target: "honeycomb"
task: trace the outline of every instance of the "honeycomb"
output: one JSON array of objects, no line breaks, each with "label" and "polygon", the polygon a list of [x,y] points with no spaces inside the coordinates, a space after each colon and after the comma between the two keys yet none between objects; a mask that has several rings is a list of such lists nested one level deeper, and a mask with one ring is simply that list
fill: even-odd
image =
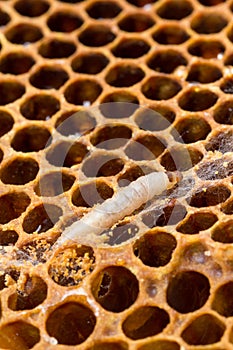
[{"label": "honeycomb", "polygon": [[[233,49],[232,0],[0,0],[0,260],[0,349],[23,350],[29,349],[126,350],[233,350],[233,218],[232,184],[233,180],[233,97]],[[180,179],[147,206],[138,209],[106,230],[107,244],[72,244],[54,251],[54,243],[71,224],[92,210],[93,206],[109,198],[133,181],[157,169],[180,175]]]}]

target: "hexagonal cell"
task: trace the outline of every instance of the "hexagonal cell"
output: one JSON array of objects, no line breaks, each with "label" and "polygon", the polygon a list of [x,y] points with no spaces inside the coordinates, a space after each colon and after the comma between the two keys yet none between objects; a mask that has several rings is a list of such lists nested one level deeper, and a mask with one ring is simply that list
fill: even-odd
[{"label": "hexagonal cell", "polygon": [[52,241],[48,241],[44,239],[39,239],[37,238],[27,243],[20,246],[20,247],[21,248],[16,251],[16,256],[17,260],[24,261],[24,260],[28,261],[28,260],[35,266],[42,263],[43,264],[47,262],[49,256],[50,258],[51,256],[51,247],[53,243]]},{"label": "hexagonal cell", "polygon": [[206,188],[201,187],[194,192],[192,196],[188,201],[190,201],[190,205],[197,208],[212,206],[225,202],[230,196],[232,192],[225,186],[220,184],[218,185],[210,185]]},{"label": "hexagonal cell", "polygon": [[0,105],[5,105],[13,102],[17,100],[22,97],[22,96],[25,92],[25,88],[22,84],[15,80],[12,79],[8,80],[10,79],[6,80],[2,80],[0,83]]},{"label": "hexagonal cell", "polygon": [[159,72],[168,73],[168,74],[173,72],[177,67],[181,66],[185,66],[187,65],[187,61],[185,57],[178,51],[173,49],[165,49],[167,50],[162,50],[158,51],[158,50],[151,56],[147,62],[147,65],[152,69]]},{"label": "hexagonal cell", "polygon": [[98,177],[105,176],[103,177],[113,176],[117,174],[123,169],[124,165],[124,161],[120,158],[119,158],[114,154],[96,154],[98,155],[93,155],[86,160],[85,161],[82,167],[82,170],[84,174],[88,177]]},{"label": "hexagonal cell", "polygon": [[223,335],[226,328],[222,321],[221,321],[216,317],[210,314],[204,314],[199,316],[192,320],[192,321],[182,332],[181,336],[187,344],[192,345],[205,345],[212,344],[216,343],[220,341]]},{"label": "hexagonal cell", "polygon": [[105,200],[112,197],[114,193],[113,189],[106,183],[103,181],[99,180],[95,182],[92,182],[78,186],[74,191],[72,195],[72,202],[75,206],[80,207],[88,207],[86,208],[93,207],[96,203],[101,203]]},{"label": "hexagonal cell", "polygon": [[64,172],[50,172],[50,173],[43,175],[39,180],[36,185],[34,189],[36,193],[38,196],[51,197],[57,196],[69,190],[72,186],[75,180],[74,176]]},{"label": "hexagonal cell", "polygon": [[183,146],[179,147],[175,146],[177,147],[172,148],[168,151],[166,151],[162,157],[160,162],[163,167],[168,171],[185,171],[191,168],[202,160],[203,156],[203,154],[196,149],[183,147]]},{"label": "hexagonal cell", "polygon": [[67,101],[72,104],[77,105],[88,105],[88,106],[94,102],[98,98],[102,91],[102,88],[100,84],[96,81],[92,79],[78,79],[69,85],[65,90],[64,95]]},{"label": "hexagonal cell", "polygon": [[153,267],[159,267],[167,265],[170,261],[172,257],[173,252],[177,246],[176,240],[173,235],[162,231],[152,230],[142,236],[138,241],[136,241],[133,247],[134,253],[145,265]]},{"label": "hexagonal cell", "polygon": [[28,275],[24,285],[22,289],[18,290],[8,298],[8,306],[11,310],[15,311],[24,310],[30,310],[35,308],[42,303],[46,299],[47,295],[47,286],[43,279],[38,276],[34,276],[30,277]]},{"label": "hexagonal cell", "polygon": [[11,130],[14,124],[14,120],[10,113],[9,112],[4,110],[0,110],[0,137],[1,137],[7,133]]},{"label": "hexagonal cell", "polygon": [[226,1],[224,0],[198,0],[199,2],[200,3],[205,6],[215,6],[224,2]]},{"label": "hexagonal cell", "polygon": [[139,291],[139,284],[137,279],[135,275],[131,271],[124,267],[118,266],[109,266],[104,269],[98,272],[94,279],[92,283],[91,290],[97,302],[106,310],[113,312],[119,312],[123,311],[132,305],[136,301]]},{"label": "hexagonal cell", "polygon": [[233,54],[229,54],[229,56],[228,54],[224,60],[224,65],[228,66],[229,64],[230,66],[233,65],[232,61],[233,63]]},{"label": "hexagonal cell", "polygon": [[50,95],[42,94],[37,94],[39,95],[34,95],[28,98],[24,101],[20,107],[20,111],[23,116],[27,119],[32,120],[47,120],[51,118],[60,108],[60,102],[54,97]]},{"label": "hexagonal cell", "polygon": [[53,59],[60,58],[66,58],[72,55],[76,50],[76,46],[74,42],[69,40],[66,40],[58,38],[52,38],[43,42],[40,46],[38,50],[39,53],[42,57],[47,58]]},{"label": "hexagonal cell", "polygon": [[7,288],[7,284],[6,282],[7,276],[9,276],[14,280],[12,281],[17,282],[18,279],[20,275],[20,272],[18,270],[10,268],[8,268],[6,269],[4,274],[1,273],[0,278],[0,291],[4,289],[5,288]]},{"label": "hexagonal cell", "polygon": [[180,345],[174,341],[166,340],[159,340],[155,341],[149,341],[149,342],[142,345],[137,348],[137,350],[180,350]]},{"label": "hexagonal cell", "polygon": [[210,285],[207,277],[200,273],[195,271],[183,271],[178,273],[170,279],[167,290],[166,295],[167,301],[170,306],[178,312],[183,314],[187,313],[192,312],[201,308],[205,304],[209,297],[210,293]]},{"label": "hexagonal cell", "polygon": [[91,74],[97,74],[101,72],[108,64],[109,63],[109,59],[103,54],[98,52],[85,52],[87,53],[82,53],[74,58],[71,63],[71,68],[72,66],[73,71],[80,73]]},{"label": "hexagonal cell", "polygon": [[184,234],[198,234],[200,231],[209,229],[211,227],[218,221],[218,217],[214,214],[209,212],[198,212],[193,214],[192,214],[176,227],[176,230]]},{"label": "hexagonal cell", "polygon": [[69,33],[75,30],[80,27],[83,23],[83,19],[79,16],[74,13],[76,12],[67,11],[63,10],[65,11],[58,11],[54,13],[50,16],[49,17],[47,21],[47,24],[51,31]]},{"label": "hexagonal cell", "polygon": [[71,111],[63,113],[57,120],[55,126],[57,131],[61,134],[65,136],[68,136],[77,134],[81,135],[85,135],[92,131],[95,127],[96,125],[96,121],[88,112],[84,110],[79,110],[81,111]]},{"label": "hexagonal cell", "polygon": [[215,121],[221,124],[232,125],[233,125],[233,101],[229,100],[221,103],[214,109],[213,116]]},{"label": "hexagonal cell", "polygon": [[5,34],[7,40],[14,44],[24,45],[29,43],[33,43],[39,41],[43,36],[41,29],[37,26],[30,24],[25,23],[21,23],[16,25],[15,25],[8,29]]},{"label": "hexagonal cell", "polygon": [[13,230],[0,230],[0,245],[3,246],[14,245],[17,241],[19,236],[17,232]]},{"label": "hexagonal cell", "polygon": [[145,40],[138,38],[122,38],[115,47],[111,50],[114,56],[122,58],[136,58],[140,57],[144,55],[149,51],[150,47],[150,46]]},{"label": "hexagonal cell", "polygon": [[127,0],[127,2],[135,6],[140,7],[144,7],[144,6],[152,4],[158,0]]},{"label": "hexagonal cell", "polygon": [[35,60],[30,55],[23,52],[13,52],[7,54],[1,58],[0,63],[0,71],[5,74],[11,74],[16,75],[23,74],[29,71],[31,67],[35,64]]},{"label": "hexagonal cell", "polygon": [[179,106],[184,110],[193,112],[206,110],[207,109],[211,107],[217,102],[218,98],[218,97],[215,93],[208,89],[204,89],[197,87],[193,87],[183,92],[183,94],[179,97],[178,102]]},{"label": "hexagonal cell", "polygon": [[145,74],[143,70],[136,65],[130,64],[121,64],[113,67],[109,70],[105,78],[106,82],[110,85],[116,87],[129,87],[139,82],[144,78]]},{"label": "hexagonal cell", "polygon": [[218,223],[212,231],[212,233],[211,237],[214,241],[222,243],[227,244],[233,243],[233,220],[229,219],[231,220],[226,220],[228,221]]},{"label": "hexagonal cell", "polygon": [[0,12],[0,26],[4,26],[10,22],[11,18],[8,13],[1,9]]},{"label": "hexagonal cell", "polygon": [[196,172],[199,178],[203,180],[217,180],[226,178],[233,175],[233,162],[231,159],[229,162],[229,158],[224,159],[224,156],[223,159],[218,159],[208,162],[204,163],[200,163],[200,165]]},{"label": "hexagonal cell", "polygon": [[43,66],[41,67],[35,71],[35,73],[30,76],[30,83],[35,87],[39,89],[58,89],[69,79],[69,75],[66,71],[59,67],[53,66]]},{"label": "hexagonal cell", "polygon": [[136,123],[141,129],[151,131],[159,131],[163,130],[167,128],[174,122],[175,118],[175,112],[171,109],[167,107],[159,106],[152,106],[148,108],[144,108],[138,111],[135,116],[135,121]]},{"label": "hexagonal cell", "polygon": [[58,344],[71,345],[77,345],[83,343],[92,333],[95,327],[96,322],[96,318],[93,312],[90,308],[79,303],[70,301],[65,303],[58,307],[53,310],[49,315],[46,322],[46,329],[49,335],[57,340]]},{"label": "hexagonal cell", "polygon": [[103,1],[97,1],[93,3],[92,3],[86,8],[86,12],[87,12],[89,16],[95,19],[112,18],[116,17],[122,10],[122,9],[116,2],[110,1],[105,1],[101,0]]},{"label": "hexagonal cell", "polygon": [[228,77],[224,79],[220,86],[220,89],[226,94],[233,94],[233,79],[230,77]]},{"label": "hexagonal cell", "polygon": [[221,210],[223,212],[225,213],[223,214],[229,215],[233,214],[233,200],[230,200],[228,201],[222,205]]},{"label": "hexagonal cell", "polygon": [[204,39],[197,39],[193,41],[192,42],[188,47],[188,51],[191,55],[204,58],[205,59],[217,58],[222,56],[225,50],[225,47],[220,41],[209,38],[208,40],[203,38]]},{"label": "hexagonal cell", "polygon": [[23,16],[32,17],[36,17],[40,16],[46,12],[48,11],[49,7],[50,7],[48,2],[43,0],[37,0],[33,6],[32,5],[31,0],[18,0],[14,5],[14,7],[18,13],[22,15]]},{"label": "hexagonal cell", "polygon": [[222,315],[226,317],[230,317],[233,316],[233,298],[232,300],[233,292],[233,282],[231,281],[230,281],[218,287],[214,294],[214,298],[212,303],[211,308],[218,312],[221,316]]},{"label": "hexagonal cell", "polygon": [[0,327],[0,346],[5,349],[14,350],[23,350],[32,349],[40,340],[40,333],[39,329],[31,324],[24,321],[16,321],[14,322],[5,324]]},{"label": "hexagonal cell", "polygon": [[174,127],[175,128],[171,133],[175,139],[175,140],[179,142],[188,144],[190,143],[194,143],[200,140],[206,139],[207,135],[211,132],[211,128],[210,126],[206,121],[206,120],[198,116],[189,116],[191,117],[186,116],[186,117],[180,120],[179,121]]},{"label": "hexagonal cell", "polygon": [[87,46],[93,47],[97,47],[104,46],[112,42],[116,37],[116,35],[112,32],[110,27],[106,25],[100,24],[91,24],[93,25],[89,25],[86,29],[81,32],[78,38],[81,43]]},{"label": "hexagonal cell", "polygon": [[51,137],[50,133],[47,128],[42,127],[34,125],[32,125],[18,130],[12,140],[11,145],[13,149],[19,152],[37,152],[43,149],[47,146],[49,145],[50,137]]},{"label": "hexagonal cell", "polygon": [[84,144],[77,142],[70,142],[62,141],[50,148],[46,154],[46,158],[50,164],[51,164],[58,167],[71,167],[80,163],[81,163],[88,152],[87,148]]},{"label": "hexagonal cell", "polygon": [[57,0],[61,2],[74,4],[77,3],[84,1],[82,0]]},{"label": "hexagonal cell", "polygon": [[112,342],[112,341],[105,342],[101,341],[103,342],[97,342],[93,345],[87,348],[86,350],[128,350],[128,346],[125,342],[119,341]]},{"label": "hexagonal cell", "polygon": [[74,247],[68,248],[64,250],[55,256],[51,261],[48,272],[53,281],[58,284],[66,287],[79,285],[87,275],[88,275],[94,270],[95,264],[95,258],[93,249],[91,247],[78,245]]},{"label": "hexagonal cell", "polygon": [[188,16],[192,13],[193,9],[193,7],[190,1],[184,0],[169,0],[165,2],[157,9],[157,14],[162,18],[170,20],[180,20]]},{"label": "hexagonal cell", "polygon": [[25,232],[29,234],[36,233],[42,233],[47,231],[55,225],[63,214],[63,212],[61,208],[55,205],[45,203],[43,204],[38,205],[28,212],[23,221],[23,228]]},{"label": "hexagonal cell", "polygon": [[109,94],[102,99],[101,104],[99,108],[101,112],[105,118],[116,119],[127,118],[131,116],[139,107],[139,101],[137,97],[133,94],[127,91],[118,91],[110,94]]},{"label": "hexagonal cell", "polygon": [[90,138],[90,141],[95,147],[108,150],[117,149],[125,145],[131,137],[132,135],[132,130],[127,126],[119,124],[107,126],[109,125],[107,125],[94,132]]},{"label": "hexagonal cell", "polygon": [[131,159],[136,160],[153,160],[162,154],[164,150],[166,147],[166,142],[162,139],[160,137],[160,139],[152,135],[146,135],[139,137],[129,143],[125,150],[126,155]]},{"label": "hexagonal cell", "polygon": [[14,159],[9,161],[1,168],[0,175],[1,180],[4,184],[23,185],[35,179],[39,170],[39,166],[37,162],[33,158],[23,157],[18,157]]},{"label": "hexagonal cell", "polygon": [[212,137],[210,137],[205,147],[207,151],[213,151],[211,152],[218,151],[224,154],[230,151],[232,151],[233,137],[233,132],[231,129],[227,131],[224,131],[215,133]]},{"label": "hexagonal cell", "polygon": [[198,13],[192,18],[191,23],[191,28],[195,31],[200,34],[208,34],[217,33],[221,31],[228,23],[225,17],[218,13],[214,12],[206,12],[201,13]]},{"label": "hexagonal cell", "polygon": [[183,28],[178,25],[172,24],[166,24],[166,26],[159,26],[153,34],[152,36],[154,40],[158,42],[159,44],[168,45],[178,45],[183,43],[188,40],[190,36],[189,35]]},{"label": "hexagonal cell", "polygon": [[1,208],[0,217],[0,224],[5,224],[19,217],[26,209],[30,203],[31,201],[28,195],[23,192],[18,192],[14,191],[0,196],[0,204]]},{"label": "hexagonal cell", "polygon": [[171,98],[175,96],[182,88],[182,87],[177,80],[164,76],[156,76],[150,78],[143,84],[141,88],[142,92],[148,99],[157,100],[166,100]]},{"label": "hexagonal cell", "polygon": [[151,27],[155,24],[154,20],[149,16],[144,13],[136,13],[132,14],[129,14],[127,15],[118,22],[118,25],[120,29],[125,31],[128,32],[137,32],[137,33],[145,31]]},{"label": "hexagonal cell", "polygon": [[187,77],[186,80],[190,82],[198,82],[204,84],[212,83],[213,82],[220,79],[222,77],[222,73],[220,69],[216,66],[212,64],[206,63],[196,63],[191,66]]},{"label": "hexagonal cell", "polygon": [[165,327],[167,326],[170,321],[169,315],[165,310],[155,306],[144,306],[137,309],[130,314],[124,321],[122,325],[123,331],[128,338],[135,340],[141,339],[153,336],[162,332]]}]

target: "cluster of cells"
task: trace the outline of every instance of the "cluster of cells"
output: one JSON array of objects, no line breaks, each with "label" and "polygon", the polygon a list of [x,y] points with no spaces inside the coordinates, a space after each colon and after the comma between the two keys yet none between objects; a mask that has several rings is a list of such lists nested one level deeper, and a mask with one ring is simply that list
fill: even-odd
[{"label": "cluster of cells", "polygon": [[[233,0],[0,0],[0,251],[2,259],[0,269],[0,348],[18,350],[64,346],[85,350],[170,350],[209,349],[222,350],[233,344],[233,282],[231,275],[233,264],[233,218],[232,184],[233,166],[232,158],[233,146],[233,81],[232,76]],[[65,228],[136,179],[159,169],[171,173],[182,173],[180,181],[161,195],[159,202],[139,209],[104,232],[108,239],[108,246],[75,245],[53,253],[53,244]]]}]

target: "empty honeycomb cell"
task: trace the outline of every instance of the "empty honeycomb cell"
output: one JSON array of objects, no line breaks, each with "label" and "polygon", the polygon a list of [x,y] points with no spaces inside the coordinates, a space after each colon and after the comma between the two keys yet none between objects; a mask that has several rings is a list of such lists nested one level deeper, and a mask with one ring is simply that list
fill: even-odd
[{"label": "empty honeycomb cell", "polygon": [[7,133],[11,130],[14,124],[14,120],[10,113],[9,112],[4,110],[0,110],[0,137],[1,137]]},{"label": "empty honeycomb cell", "polygon": [[89,74],[97,74],[101,72],[108,64],[109,63],[109,59],[103,54],[98,52],[87,52],[77,56],[72,60],[71,65],[72,68],[74,72]]},{"label": "empty honeycomb cell", "polygon": [[58,344],[73,345],[77,345],[83,343],[92,333],[95,327],[96,322],[96,318],[92,310],[88,307],[76,302],[67,302],[62,305],[58,307],[50,313],[46,322],[46,328],[49,335],[57,340]]},{"label": "empty honeycomb cell", "polygon": [[163,50],[157,51],[151,56],[147,62],[147,65],[152,69],[159,72],[166,73],[172,73],[177,67],[181,66],[185,66],[187,65],[187,61],[185,57],[178,51],[173,49],[165,49],[167,50]]},{"label": "empty honeycomb cell", "polygon": [[31,125],[18,130],[12,140],[11,145],[13,149],[19,152],[37,152],[45,148],[49,143],[51,135],[47,128],[35,125]]},{"label": "empty honeycomb cell", "polygon": [[49,149],[46,155],[46,158],[50,164],[51,164],[58,167],[71,167],[80,163],[81,163],[88,152],[87,147],[81,143],[77,142],[69,142],[63,141],[58,143]]},{"label": "empty honeycomb cell", "polygon": [[212,64],[206,63],[198,63],[191,66],[187,77],[186,80],[190,82],[198,82],[204,84],[212,83],[213,82],[220,79],[222,77],[222,73],[220,69],[216,66]]},{"label": "empty honeycomb cell", "polygon": [[202,111],[207,109],[211,107],[217,102],[218,98],[218,97],[215,93],[208,89],[204,89],[197,87],[193,87],[183,92],[183,94],[179,97],[178,102],[179,106],[184,110],[193,112]]},{"label": "empty honeycomb cell", "polygon": [[113,48],[112,50],[111,50],[114,56],[122,58],[132,58],[134,59],[140,57],[144,55],[150,50],[150,46],[145,40],[138,38],[123,38]]},{"label": "empty honeycomb cell", "polygon": [[67,101],[72,104],[77,105],[89,105],[93,103],[98,97],[101,93],[102,92],[102,88],[100,84],[96,81],[92,79],[78,79],[69,85],[65,90],[64,95]]},{"label": "empty honeycomb cell", "polygon": [[127,64],[121,64],[111,68],[108,72],[105,78],[106,82],[110,85],[116,87],[129,87],[139,82],[144,78],[145,74],[141,68],[137,67],[137,65]]},{"label": "empty honeycomb cell", "polygon": [[158,42],[159,44],[168,45],[178,45],[183,43],[188,40],[190,36],[189,35],[183,28],[178,25],[174,24],[168,24],[165,26],[159,26],[153,34],[152,36],[154,40]]},{"label": "empty honeycomb cell", "polygon": [[92,248],[87,246],[76,245],[76,246],[64,250],[55,256],[52,260],[50,264],[48,273],[54,282],[62,286],[72,286],[79,285],[87,275],[88,275],[94,270],[95,264],[95,259],[94,252]]},{"label": "empty honeycomb cell", "polygon": [[171,277],[167,289],[166,296],[168,304],[174,309],[180,313],[185,314],[199,309],[205,304],[209,297],[210,293],[210,285],[207,277],[200,273],[195,271],[182,271]]},{"label": "empty honeycomb cell", "polygon": [[15,322],[3,324],[0,328],[0,344],[1,348],[5,349],[14,350],[23,350],[32,349],[40,340],[40,332],[38,328],[27,322],[23,321],[15,321]]},{"label": "empty honeycomb cell", "polygon": [[106,25],[100,24],[92,24],[94,25],[90,25],[83,30],[80,34],[78,38],[81,43],[87,46],[94,47],[100,47],[108,44],[112,42],[116,37],[116,35],[112,32],[110,27]]},{"label": "empty honeycomb cell", "polygon": [[31,277],[27,276],[27,280],[26,280],[24,285],[23,288],[17,290],[13,295],[12,293],[8,299],[8,306],[11,310],[15,311],[24,310],[29,310],[33,309],[42,303],[46,299],[47,295],[47,286],[43,279],[38,276],[33,276]]},{"label": "empty honeycomb cell", "polygon": [[23,192],[19,192],[13,191],[15,192],[10,192],[0,196],[0,204],[1,208],[0,217],[0,224],[5,224],[19,217],[26,209],[30,203],[31,201],[29,197]]},{"label": "empty honeycomb cell", "polygon": [[0,61],[0,71],[5,74],[11,74],[16,75],[23,74],[29,71],[30,69],[35,63],[34,59],[30,55],[23,52],[12,52],[2,57]]},{"label": "empty honeycomb cell", "polygon": [[155,341],[151,341],[142,345],[137,348],[137,350],[180,350],[180,345],[174,341],[166,340],[157,340]]},{"label": "empty honeycomb cell", "polygon": [[168,107],[160,106],[154,106],[156,107],[150,106],[152,107],[140,109],[135,116],[135,121],[136,123],[141,129],[151,131],[159,131],[163,130],[167,128],[174,122],[176,115],[174,111]]},{"label": "empty honeycomb cell", "polygon": [[106,235],[108,239],[107,243],[112,246],[120,244],[125,242],[131,239],[136,236],[136,235],[139,231],[139,229],[137,226],[126,221],[121,221],[123,222],[118,223],[108,230],[103,231],[102,235]]},{"label": "empty honeycomb cell", "polygon": [[200,34],[208,34],[217,33],[221,31],[228,23],[224,16],[223,17],[220,13],[208,12],[205,12],[201,13],[197,13],[197,15],[192,18],[191,23],[191,28],[195,31]]},{"label": "empty honeycomb cell", "polygon": [[110,1],[106,1],[101,0],[103,1],[97,1],[92,3],[86,8],[86,12],[87,12],[89,16],[95,19],[113,18],[116,17],[122,10],[122,9],[116,2]]},{"label": "empty honeycomb cell", "polygon": [[132,130],[127,126],[122,124],[114,125],[116,124],[112,125],[107,125],[100,129],[96,131],[92,135],[90,139],[91,143],[98,148],[106,149],[109,150],[113,149],[117,149],[121,147],[128,142],[132,135]]},{"label": "empty honeycomb cell", "polygon": [[53,197],[61,194],[69,190],[72,186],[75,180],[74,176],[64,172],[52,172],[42,176],[37,183],[34,189],[37,195],[47,197]]},{"label": "empty honeycomb cell", "polygon": [[224,61],[224,65],[228,66],[229,64],[230,66],[233,65],[233,54],[229,54],[231,55],[227,55]]},{"label": "empty honeycomb cell", "polygon": [[134,253],[145,265],[153,267],[159,267],[167,265],[170,261],[172,257],[173,251],[175,250],[177,243],[175,238],[170,234],[165,232],[153,230],[145,234],[137,241],[135,243],[133,247]]},{"label": "empty honeycomb cell", "polygon": [[96,125],[96,121],[88,112],[84,110],[78,111],[72,111],[71,109],[71,111],[63,113],[57,120],[55,126],[57,131],[61,134],[65,136],[73,135],[77,134],[78,135],[83,135],[87,134],[92,131],[95,127]]},{"label": "empty honeycomb cell", "polygon": [[127,91],[117,91],[119,92],[114,92],[110,94],[109,94],[102,99],[102,102],[99,108],[101,112],[105,118],[116,119],[127,118],[131,116],[139,107],[139,101],[137,97],[133,94]]},{"label": "empty honeycomb cell", "polygon": [[21,104],[20,109],[21,114],[27,119],[32,120],[47,120],[51,118],[60,108],[60,102],[54,97],[50,95],[41,94],[37,94],[32,96],[28,98]]},{"label": "empty honeycomb cell", "polygon": [[69,76],[67,72],[58,66],[42,66],[33,73],[30,77],[30,83],[35,87],[39,89],[59,89],[69,78]]},{"label": "empty honeycomb cell", "polygon": [[160,162],[163,167],[168,171],[185,171],[191,168],[202,160],[203,156],[203,154],[196,149],[193,148],[175,147],[167,151],[166,151],[162,157]]},{"label": "empty honeycomb cell", "polygon": [[211,227],[218,221],[218,217],[214,214],[209,212],[198,212],[193,214],[192,214],[176,227],[176,230],[184,234],[198,234],[200,231],[209,229]]},{"label": "empty honeycomb cell", "polygon": [[28,212],[23,221],[23,228],[26,233],[31,234],[36,232],[37,233],[42,233],[47,231],[55,225],[59,220],[63,213],[61,208],[55,205],[51,204],[44,203],[36,206]]},{"label": "empty honeycomb cell", "polygon": [[124,161],[120,158],[113,154],[96,154],[98,155],[93,155],[86,160],[85,161],[82,167],[82,170],[84,174],[88,177],[99,177],[103,176],[105,177],[109,176],[113,176],[117,174],[123,169],[124,165]]},{"label": "empty honeycomb cell", "polygon": [[11,18],[8,13],[1,9],[0,12],[0,26],[4,26],[10,22]]},{"label": "empty honeycomb cell", "polygon": [[186,208],[178,203],[174,202],[176,201],[171,200],[169,204],[167,206],[150,211],[142,215],[142,220],[144,224],[151,228],[156,227],[156,226],[163,227],[169,225],[174,225],[178,224],[181,220],[183,220],[187,213]]},{"label": "empty honeycomb cell", "polygon": [[230,215],[233,214],[233,200],[230,200],[228,201],[222,205],[221,209],[226,215]]},{"label": "empty honeycomb cell", "polygon": [[155,76],[157,77],[152,77],[150,78],[143,84],[141,89],[143,94],[149,99],[156,100],[167,100],[175,96],[182,88],[182,86],[174,79],[164,76]]},{"label": "empty honeycomb cell", "polygon": [[214,110],[213,116],[215,121],[221,124],[232,125],[233,125],[233,101],[230,100],[228,101],[223,102],[217,106]]},{"label": "empty honeycomb cell", "polygon": [[162,332],[165,327],[169,324],[170,318],[168,314],[165,310],[155,306],[144,306],[137,309],[130,314],[124,321],[122,327],[124,334],[131,339],[136,340],[145,338],[153,336]]},{"label": "empty honeycomb cell", "polygon": [[196,190],[193,194],[190,200],[190,205],[198,208],[212,206],[225,202],[230,196],[232,192],[225,186],[220,184],[218,185],[210,185],[207,187],[202,187]]},{"label": "empty honeycomb cell", "polygon": [[149,5],[149,6],[158,0],[127,0],[127,2],[135,6],[139,7],[143,7],[147,5]]},{"label": "empty honeycomb cell", "polygon": [[104,269],[98,272],[94,279],[92,283],[91,289],[94,296],[97,302],[105,309],[109,311],[116,312],[120,312],[125,310],[129,307],[136,301],[139,291],[139,284],[137,279],[135,275],[130,272],[127,268],[119,266],[109,266]]},{"label": "empty honeycomb cell", "polygon": [[21,23],[11,27],[6,31],[5,35],[8,41],[9,41],[14,44],[25,45],[39,41],[43,36],[42,30],[39,27],[32,24],[26,23]]},{"label": "empty honeycomb cell", "polygon": [[39,170],[39,166],[37,162],[33,158],[23,157],[18,157],[14,159],[7,162],[1,169],[0,174],[0,178],[1,180],[4,184],[23,185],[35,179]]},{"label": "empty honeycomb cell", "polygon": [[226,244],[233,243],[233,222],[232,220],[228,220],[224,222],[221,222],[213,228],[211,238],[215,241]]},{"label": "empty honeycomb cell", "polygon": [[4,154],[2,150],[0,148],[0,163],[2,161]]},{"label": "empty honeycomb cell", "polygon": [[192,321],[184,330],[181,335],[185,342],[191,345],[205,345],[212,344],[216,343],[220,341],[224,333],[226,327],[218,318],[210,314],[203,314]]},{"label": "empty honeycomb cell", "polygon": [[217,180],[226,178],[232,175],[233,173],[233,160],[229,161],[229,159],[226,159],[222,158],[224,159],[219,159],[205,163],[200,163],[200,164],[196,172],[199,178],[203,180]]},{"label": "empty honeycomb cell", "polygon": [[121,187],[129,186],[130,182],[134,181],[140,177],[145,175],[145,174],[142,168],[138,166],[132,166],[124,171],[118,178],[118,185]]},{"label": "empty honeycomb cell", "polygon": [[221,82],[220,89],[226,94],[233,94],[233,79],[230,77],[226,78],[225,78],[222,83]]},{"label": "empty honeycomb cell", "polygon": [[190,1],[184,0],[169,0],[162,3],[162,4],[157,10],[157,14],[162,18],[170,20],[180,20],[188,16],[192,13],[193,9],[193,7]]},{"label": "empty honeycomb cell", "polygon": [[32,17],[36,17],[40,16],[46,12],[48,11],[49,7],[50,7],[48,2],[43,0],[37,0],[32,7],[32,3],[31,0],[18,0],[14,5],[14,7],[18,13],[19,13],[23,16]]},{"label": "empty honeycomb cell", "polygon": [[125,342],[119,341],[112,342],[108,341],[110,342],[100,342],[96,343],[93,345],[85,349],[86,350],[128,350],[128,346]]},{"label": "empty honeycomb cell", "polygon": [[192,42],[188,47],[188,52],[192,55],[206,59],[217,58],[222,56],[225,50],[225,47],[220,41],[216,40],[209,38],[211,39],[197,39],[193,41]]},{"label": "empty honeycomb cell", "polygon": [[25,88],[24,85],[23,85],[17,81],[12,79],[8,80],[2,80],[0,83],[0,105],[5,105],[13,102],[22,97],[25,92]]},{"label": "empty honeycomb cell", "polygon": [[225,2],[227,0],[198,0],[199,2],[200,3],[205,6],[215,6]]},{"label": "empty honeycomb cell", "polygon": [[68,40],[64,40],[56,38],[52,38],[43,42],[40,46],[38,50],[39,53],[42,57],[47,58],[53,59],[60,58],[66,58],[72,55],[76,50],[76,46],[73,41]]},{"label": "empty honeycomb cell", "polygon": [[227,35],[230,41],[233,42],[233,26],[231,26],[228,31]]},{"label": "empty honeycomb cell", "polygon": [[130,158],[134,160],[153,160],[162,154],[164,150],[166,147],[166,142],[162,139],[160,137],[160,139],[152,135],[146,135],[139,137],[129,143],[125,150],[126,155]]},{"label": "empty honeycomb cell", "polygon": [[86,183],[88,184],[81,185],[75,189],[72,195],[72,202],[75,206],[80,207],[93,207],[95,204],[100,203],[109,198],[111,198],[114,192],[112,188],[103,181],[99,180],[95,182]]},{"label": "empty honeycomb cell", "polygon": [[83,21],[81,17],[75,14],[75,11],[67,11],[63,10],[65,11],[58,11],[54,13],[50,16],[49,17],[47,21],[47,24],[51,31],[69,33],[75,30],[80,27],[83,23]]},{"label": "empty honeycomb cell", "polygon": [[149,16],[144,13],[135,13],[133,14],[129,14],[127,15],[118,22],[118,25],[121,30],[128,32],[137,32],[135,33],[143,32],[152,27],[155,23],[153,19]]},{"label": "empty honeycomb cell", "polygon": [[76,3],[82,2],[84,0],[59,0],[60,2],[67,3],[75,4]]},{"label": "empty honeycomb cell", "polygon": [[17,232],[13,230],[0,230],[0,245],[3,246],[14,245],[17,241],[19,236]]},{"label": "empty honeycomb cell", "polygon": [[212,137],[210,137],[205,147],[207,151],[213,151],[211,152],[218,151],[220,152],[223,153],[223,154],[233,150],[232,146],[233,142],[233,131],[231,130],[232,129],[224,131],[215,133]]},{"label": "empty honeycomb cell", "polygon": [[221,315],[226,316],[224,317],[229,317],[233,316],[233,297],[232,299],[233,293],[233,282],[231,281],[229,282],[224,284],[217,288],[217,289],[214,294],[214,298],[212,303],[211,308],[215,310]]},{"label": "empty honeycomb cell", "polygon": [[171,132],[174,138],[179,142],[188,144],[197,142],[197,141],[206,139],[207,135],[211,132],[211,128],[209,124],[206,120],[198,116],[189,116],[191,117],[185,116],[187,117],[182,119],[173,127],[176,129]]}]

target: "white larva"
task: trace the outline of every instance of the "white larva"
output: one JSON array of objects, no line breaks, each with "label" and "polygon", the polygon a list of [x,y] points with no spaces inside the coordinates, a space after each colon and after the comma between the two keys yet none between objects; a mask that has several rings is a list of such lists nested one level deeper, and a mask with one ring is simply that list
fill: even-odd
[{"label": "white larva", "polygon": [[126,187],[120,190],[111,198],[106,200],[101,204],[96,205],[94,208],[81,219],[75,222],[70,226],[64,230],[62,234],[58,239],[53,248],[53,251],[62,246],[73,243],[86,244],[90,244],[94,245],[103,242],[104,237],[100,237],[100,234],[106,229],[111,227],[126,216],[131,214],[131,213],[156,195],[158,195],[168,188],[169,182],[168,176],[163,172],[155,172],[139,178]]}]

